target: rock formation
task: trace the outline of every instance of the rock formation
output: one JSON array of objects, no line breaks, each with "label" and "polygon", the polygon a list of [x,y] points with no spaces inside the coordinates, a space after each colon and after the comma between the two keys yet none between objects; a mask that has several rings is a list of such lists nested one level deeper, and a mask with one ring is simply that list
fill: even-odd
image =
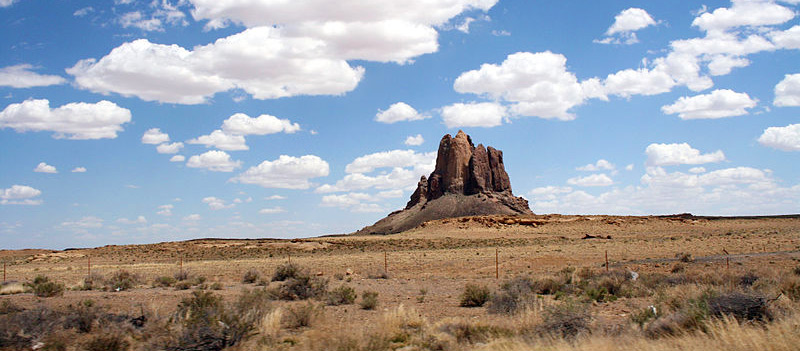
[{"label": "rock formation", "polygon": [[460,130],[455,137],[446,135],[440,140],[435,169],[428,177],[422,176],[405,209],[394,212],[372,225],[362,229],[357,233],[374,234],[385,234],[398,233],[415,227],[426,221],[444,218],[477,215],[504,214],[532,214],[526,199],[513,196],[508,175],[505,170],[502,151],[481,145],[475,146],[469,136]]}]

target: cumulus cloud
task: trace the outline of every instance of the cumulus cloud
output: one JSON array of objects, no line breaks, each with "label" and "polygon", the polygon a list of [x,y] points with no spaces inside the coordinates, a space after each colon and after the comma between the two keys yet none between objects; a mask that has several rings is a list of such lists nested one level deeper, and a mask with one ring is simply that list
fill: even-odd
[{"label": "cumulus cloud", "polygon": [[185,221],[198,221],[202,219],[201,215],[197,214],[191,214],[182,218]]},{"label": "cumulus cloud", "polygon": [[800,74],[787,74],[782,81],[777,84],[774,89],[775,97],[773,104],[776,106],[800,106]]},{"label": "cumulus cloud", "polygon": [[79,234],[87,234],[90,229],[102,228],[104,220],[100,218],[93,216],[85,216],[78,220],[74,221],[65,221],[61,223],[56,227],[63,229],[69,230]]},{"label": "cumulus cloud", "polygon": [[156,18],[148,18],[143,15],[140,11],[134,11],[123,14],[118,20],[120,25],[124,28],[134,27],[140,29],[144,31],[163,31],[162,23],[160,19]]},{"label": "cumulus cloud", "polygon": [[281,155],[277,160],[271,161],[264,161],[257,166],[252,167],[237,176],[230,179],[230,181],[247,184],[255,184],[267,188],[303,189],[307,189],[311,187],[310,178],[329,176],[329,164],[318,156],[312,155],[307,155],[299,157],[295,157],[286,155]]},{"label": "cumulus cloud", "polygon": [[26,100],[26,101],[9,105],[0,114],[0,128],[11,128],[18,132],[37,131],[47,131],[54,132],[53,137],[57,139],[66,138],[76,140],[116,138],[118,132],[123,130],[122,125],[131,121],[131,112],[111,102],[104,100],[94,104],[81,102],[67,104],[54,109],[50,108],[48,99]]},{"label": "cumulus cloud", "polygon": [[415,109],[409,105],[403,102],[398,102],[393,104],[385,111],[380,111],[376,114],[375,121],[390,124],[402,121],[415,121],[430,118],[430,116],[421,114]]},{"label": "cumulus cloud", "polygon": [[53,174],[58,173],[56,167],[49,165],[44,162],[41,162],[35,167],[34,172],[43,173],[49,173]]},{"label": "cumulus cloud", "polygon": [[800,25],[795,25],[789,29],[784,31],[779,30],[770,32],[769,36],[771,40],[777,47],[785,49],[800,49]]},{"label": "cumulus cloud", "polygon": [[615,165],[608,161],[604,159],[599,159],[596,163],[592,164],[588,164],[580,167],[577,167],[576,170],[583,171],[598,171],[605,170],[612,171],[616,169]]},{"label": "cumulus cloud", "polygon": [[178,152],[183,148],[184,144],[180,142],[177,142],[169,144],[165,143],[163,144],[159,144],[156,149],[158,153],[163,154],[174,154]]},{"label": "cumulus cloud", "polygon": [[208,147],[214,147],[221,150],[232,151],[248,150],[249,148],[246,144],[244,136],[240,135],[230,134],[222,130],[214,130],[211,134],[198,137],[187,141],[188,144],[202,144]]},{"label": "cumulus cloud", "polygon": [[435,160],[436,152],[422,153],[418,153],[413,150],[390,150],[392,151],[381,152],[360,156],[346,166],[344,170],[348,173],[369,173],[379,168],[408,167],[425,167],[429,166],[432,160]]},{"label": "cumulus cloud", "polygon": [[159,128],[151,128],[146,131],[141,138],[141,142],[145,144],[159,144],[169,142],[170,138],[168,134],[161,132]]},{"label": "cumulus cloud", "polygon": [[144,224],[148,223],[146,217],[142,216],[138,216],[137,218],[132,220],[127,218],[120,218],[115,221],[118,223],[128,225],[140,224]]},{"label": "cumulus cloud", "polygon": [[782,24],[794,18],[795,12],[791,9],[771,1],[733,0],[731,8],[719,8],[711,12],[707,12],[694,19],[692,25],[709,32],[723,32],[732,28],[745,26],[752,27]]},{"label": "cumulus cloud", "polygon": [[158,215],[165,216],[171,216],[172,214],[172,210],[175,206],[171,204],[166,204],[164,205],[158,206],[159,211],[157,213]]},{"label": "cumulus cloud", "polygon": [[721,162],[726,160],[724,153],[720,150],[710,153],[703,154],[698,150],[691,147],[688,143],[674,144],[661,144],[653,143],[648,146],[645,151],[647,158],[646,164],[652,166],[660,166],[679,165],[684,164],[689,165]]},{"label": "cumulus cloud", "polygon": [[210,209],[215,210],[219,210],[229,208],[231,208],[235,206],[235,204],[229,204],[224,200],[216,197],[210,196],[212,197],[206,197],[202,199],[202,202],[208,205]]},{"label": "cumulus cloud", "polygon": [[186,164],[187,167],[194,168],[205,168],[212,171],[223,172],[231,172],[235,169],[241,167],[241,161],[235,161],[231,160],[230,155],[223,151],[212,150],[202,154],[191,156]]},{"label": "cumulus cloud", "polygon": [[715,90],[709,94],[699,95],[691,97],[681,97],[671,105],[662,106],[661,110],[666,114],[678,114],[681,119],[712,119],[743,115],[748,113],[747,109],[755,107],[758,101],[750,98],[748,94],[744,93],[739,93],[726,89]]},{"label": "cumulus cloud", "polygon": [[[471,93],[510,103],[509,111],[515,116],[532,116],[544,118],[555,118],[561,120],[570,120],[576,118],[569,110],[581,104],[588,98],[606,98],[597,78],[579,82],[574,74],[566,70],[566,57],[547,51],[538,53],[520,52],[510,55],[500,64],[483,64],[480,69],[464,72],[454,81],[454,89],[461,93]],[[495,110],[494,119],[481,122],[481,126],[498,126],[500,121]]]},{"label": "cumulus cloud", "polygon": [[263,114],[257,117],[252,118],[245,114],[241,113],[237,113],[223,121],[222,130],[226,133],[237,135],[265,135],[283,132],[289,134],[294,133],[300,130],[299,124],[293,123],[287,119],[281,119],[267,114]]},{"label": "cumulus cloud", "polygon": [[388,211],[379,204],[372,202],[380,200],[374,196],[364,193],[352,192],[350,193],[335,195],[324,195],[319,206],[328,207],[337,207],[342,209],[346,209],[352,212],[363,213],[379,213]]},{"label": "cumulus cloud", "polygon": [[605,44],[624,44],[629,45],[639,42],[635,32],[646,27],[658,24],[646,10],[639,8],[629,8],[622,11],[615,16],[615,20],[605,33],[606,37],[601,40],[597,40],[594,42]]},{"label": "cumulus cloud", "polygon": [[54,75],[41,75],[32,71],[35,68],[29,64],[20,64],[17,65],[0,68],[0,86],[7,86],[15,88],[26,88],[56,85],[65,83],[67,81],[63,77]]},{"label": "cumulus cloud", "polygon": [[473,102],[468,104],[458,103],[442,107],[441,113],[444,123],[448,128],[463,127],[493,127],[501,125],[507,114],[506,106],[495,103],[487,102],[479,103]]},{"label": "cumulus cloud", "polygon": [[181,155],[175,155],[170,158],[170,162],[181,162],[185,161],[185,156]]},{"label": "cumulus cloud", "polygon": [[404,144],[411,146],[418,146],[423,144],[424,143],[424,139],[422,135],[418,134],[414,136],[408,136],[405,141]]},{"label": "cumulus cloud", "polygon": [[759,137],[758,142],[762,145],[785,151],[800,151],[800,124],[793,124],[783,127],[770,127],[764,130],[763,134]]},{"label": "cumulus cloud", "polygon": [[216,93],[238,88],[260,100],[301,95],[339,95],[353,90],[363,77],[364,67],[348,65],[348,60],[407,63],[417,56],[438,51],[438,32],[434,28],[465,11],[476,10],[487,11],[497,0],[421,1],[398,4],[358,0],[339,2],[333,12],[327,3],[315,1],[299,2],[238,2],[194,0],[192,14],[196,20],[207,20],[206,29],[222,28],[232,22],[245,25],[246,29],[208,44],[188,49],[175,45],[156,44],[144,38],[122,44],[100,59],[83,59],[67,70],[79,87],[103,94],[114,93],[138,97],[144,100],[185,104],[207,103]]},{"label": "cumulus cloud", "polygon": [[594,174],[582,177],[576,177],[568,179],[567,183],[571,185],[586,187],[609,186],[614,183],[612,179],[607,175],[603,173],[599,174]]},{"label": "cumulus cloud", "polygon": [[35,199],[43,193],[39,190],[29,186],[23,185],[12,185],[10,188],[0,189],[0,204],[5,205],[38,205],[42,203],[42,199]]},{"label": "cumulus cloud", "polygon": [[87,172],[87,169],[84,167],[76,167],[70,171],[73,173],[83,173]]},{"label": "cumulus cloud", "polygon": [[3,7],[8,7],[12,5],[13,4],[19,0],[0,0],[0,8]]}]

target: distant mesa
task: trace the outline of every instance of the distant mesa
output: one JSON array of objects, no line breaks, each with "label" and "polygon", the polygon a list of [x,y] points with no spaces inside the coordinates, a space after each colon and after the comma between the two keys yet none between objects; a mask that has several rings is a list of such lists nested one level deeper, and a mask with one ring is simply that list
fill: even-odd
[{"label": "distant mesa", "polygon": [[503,164],[503,152],[490,146],[485,148],[482,144],[475,146],[469,136],[460,130],[454,138],[447,134],[440,141],[435,169],[428,177],[422,176],[415,191],[404,209],[392,213],[370,226],[361,229],[357,234],[390,234],[402,232],[413,228],[427,221],[455,217],[499,214],[504,215],[533,214],[524,198],[513,196],[509,177]]}]

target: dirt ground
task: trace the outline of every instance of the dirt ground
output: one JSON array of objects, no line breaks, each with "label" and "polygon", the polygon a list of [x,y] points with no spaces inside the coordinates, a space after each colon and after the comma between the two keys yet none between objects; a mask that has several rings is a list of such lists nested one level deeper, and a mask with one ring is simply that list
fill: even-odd
[{"label": "dirt ground", "polygon": [[[331,289],[345,283],[359,293],[371,289],[380,293],[377,311],[360,310],[357,305],[325,307],[329,328],[370,324],[381,312],[403,304],[412,306],[431,321],[452,317],[491,319],[484,308],[459,308],[459,297],[466,283],[478,283],[494,289],[505,279],[520,275],[541,275],[555,273],[567,267],[588,267],[599,272],[605,270],[606,254],[611,268],[639,272],[669,272],[680,256],[692,255],[687,270],[713,272],[726,270],[745,272],[751,269],[786,271],[800,263],[800,216],[761,218],[707,218],[687,216],[657,217],[579,216],[548,215],[518,217],[496,216],[467,217],[429,222],[423,226],[404,233],[386,236],[335,236],[288,240],[233,240],[209,239],[141,245],[116,246],[58,251],[40,250],[0,250],[0,258],[5,264],[5,282],[26,282],[41,274],[72,287],[79,286],[88,272],[108,276],[122,269],[139,275],[141,284],[129,291],[67,291],[62,298],[38,298],[29,293],[0,296],[24,307],[42,304],[57,308],[90,299],[112,310],[134,314],[143,307],[164,314],[171,313],[179,301],[192,291],[151,286],[158,276],[171,276],[182,269],[222,286],[218,293],[231,300],[243,289],[254,285],[241,283],[244,272],[257,268],[267,279],[278,265],[292,261],[329,280]],[[598,319],[622,319],[635,307],[636,301],[625,300],[596,306]],[[388,279],[376,279],[384,270],[388,270]]]}]

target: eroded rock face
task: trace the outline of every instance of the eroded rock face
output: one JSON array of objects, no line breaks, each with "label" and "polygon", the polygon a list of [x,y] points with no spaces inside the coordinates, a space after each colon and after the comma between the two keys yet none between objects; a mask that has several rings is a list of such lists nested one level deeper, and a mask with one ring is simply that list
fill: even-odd
[{"label": "eroded rock face", "polygon": [[383,234],[396,233],[413,228],[425,221],[451,217],[494,214],[532,214],[527,201],[523,198],[513,196],[509,177],[504,167],[502,151],[489,147],[485,148],[481,143],[476,147],[469,136],[460,130],[454,138],[447,134],[440,141],[435,169],[428,177],[421,177],[416,190],[412,195],[404,210],[393,213],[373,225],[358,231],[375,234]]}]

